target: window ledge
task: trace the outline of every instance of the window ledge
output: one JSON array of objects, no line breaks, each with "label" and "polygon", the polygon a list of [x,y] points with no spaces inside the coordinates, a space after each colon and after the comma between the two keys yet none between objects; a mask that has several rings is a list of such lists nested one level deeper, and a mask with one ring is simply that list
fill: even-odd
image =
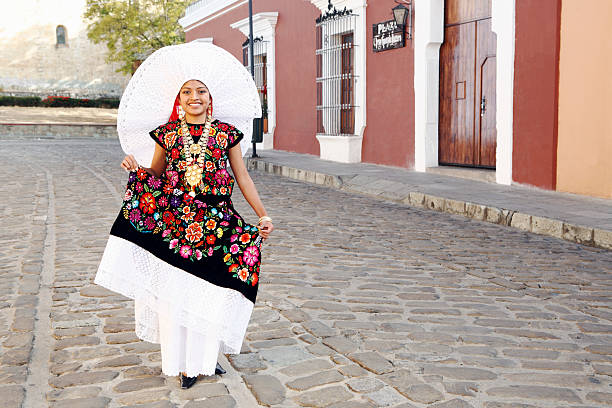
[{"label": "window ledge", "polygon": [[363,137],[356,135],[335,135],[317,134],[316,137],[320,145],[320,158],[326,160],[345,163],[357,163],[361,162],[362,143]]}]

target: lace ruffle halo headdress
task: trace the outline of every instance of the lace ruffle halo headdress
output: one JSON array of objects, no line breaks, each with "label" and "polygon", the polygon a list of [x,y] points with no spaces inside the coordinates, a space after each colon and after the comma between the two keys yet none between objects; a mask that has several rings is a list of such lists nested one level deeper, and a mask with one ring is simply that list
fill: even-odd
[{"label": "lace ruffle halo headdress", "polygon": [[134,155],[138,163],[146,167],[150,165],[155,147],[155,143],[149,135],[150,131],[167,122],[169,113],[173,111],[177,95],[182,85],[193,78],[205,84],[215,102],[214,118],[234,125],[245,135],[241,143],[241,149],[244,156],[251,143],[253,118],[262,117],[261,104],[254,81],[246,69],[233,55],[221,48],[209,43],[193,42],[185,44],[165,47],[156,51],[141,64],[127,85],[120,102],[117,121],[117,128],[121,145],[125,153]]}]

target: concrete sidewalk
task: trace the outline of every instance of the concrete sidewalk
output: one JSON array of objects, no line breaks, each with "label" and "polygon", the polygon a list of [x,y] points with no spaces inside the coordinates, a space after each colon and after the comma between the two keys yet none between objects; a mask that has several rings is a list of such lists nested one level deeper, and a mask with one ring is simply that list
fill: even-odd
[{"label": "concrete sidewalk", "polygon": [[117,113],[117,109],[87,108],[60,108],[28,107],[0,106],[0,124],[39,125],[55,125],[59,124],[70,125],[105,125],[116,126]]},{"label": "concrete sidewalk", "polygon": [[116,123],[117,109],[87,108],[55,108],[0,106],[0,138],[7,139],[38,139],[77,138],[117,138]]},{"label": "concrete sidewalk", "polygon": [[254,169],[298,180],[314,183],[417,207],[466,216],[470,218],[512,227],[531,232],[555,237],[582,244],[612,249],[612,200],[594,198],[521,186],[508,186],[428,173],[421,173],[399,168],[362,163],[352,164],[338,163],[322,160],[315,156],[274,150],[258,151],[259,158],[247,158],[249,169]]}]

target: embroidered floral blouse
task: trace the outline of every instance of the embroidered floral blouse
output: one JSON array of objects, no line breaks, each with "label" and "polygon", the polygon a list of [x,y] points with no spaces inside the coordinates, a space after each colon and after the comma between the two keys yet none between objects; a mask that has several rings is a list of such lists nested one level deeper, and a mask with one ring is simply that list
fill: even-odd
[{"label": "embroidered floral blouse", "polygon": [[[206,149],[202,182],[195,190],[196,194],[223,196],[231,196],[234,184],[234,179],[227,170],[229,149],[239,143],[243,136],[242,132],[233,126],[215,119],[211,124],[207,151]],[[166,151],[166,169],[164,174],[161,178],[165,183],[163,187],[165,193],[170,194],[177,188],[183,191],[188,190],[185,180],[185,173],[187,166],[186,160],[183,150],[183,137],[179,121],[173,121],[163,125],[150,132],[151,137]],[[204,125],[200,124],[187,124],[196,144],[201,136]]]},{"label": "embroidered floral blouse", "polygon": [[[254,300],[256,295],[261,254],[261,240],[256,226],[247,223],[233,208],[231,197],[234,181],[227,170],[229,149],[239,143],[244,135],[234,126],[214,120],[211,125],[202,183],[196,190],[195,197],[190,196],[185,180],[186,162],[182,152],[183,142],[179,122],[175,121],[161,126],[150,133],[154,140],[165,149],[167,167],[161,177],[154,177],[141,168],[130,173],[121,212],[111,230],[112,234],[136,243],[166,262],[215,284],[239,290],[248,298]],[[189,125],[191,134],[197,139],[202,133],[203,125]]]}]

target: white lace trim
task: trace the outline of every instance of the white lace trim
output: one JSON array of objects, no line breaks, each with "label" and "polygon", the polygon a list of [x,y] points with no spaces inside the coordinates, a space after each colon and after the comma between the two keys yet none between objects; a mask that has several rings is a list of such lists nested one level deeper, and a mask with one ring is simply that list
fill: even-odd
[{"label": "white lace trim", "polygon": [[[135,311],[136,333],[139,338],[156,344],[171,335],[160,330],[160,320],[165,322],[161,326],[172,327],[172,331],[186,328],[185,338],[193,341],[199,339],[209,348],[206,359],[200,365],[189,361],[189,352],[186,356],[187,360],[169,364],[164,360],[162,366],[174,366],[164,374],[177,375],[176,369],[183,371],[191,365],[191,371],[206,370],[197,373],[209,375],[213,373],[218,351],[228,354],[239,354],[254,304],[237,291],[217,286],[168,264],[135,244],[115,236],[110,236],[94,282],[113,291],[135,300]],[[178,348],[192,349],[197,346],[187,344]],[[162,359],[170,358],[167,352],[165,357],[162,343]],[[177,349],[178,354],[186,354]],[[202,367],[193,369],[194,365]]]}]

